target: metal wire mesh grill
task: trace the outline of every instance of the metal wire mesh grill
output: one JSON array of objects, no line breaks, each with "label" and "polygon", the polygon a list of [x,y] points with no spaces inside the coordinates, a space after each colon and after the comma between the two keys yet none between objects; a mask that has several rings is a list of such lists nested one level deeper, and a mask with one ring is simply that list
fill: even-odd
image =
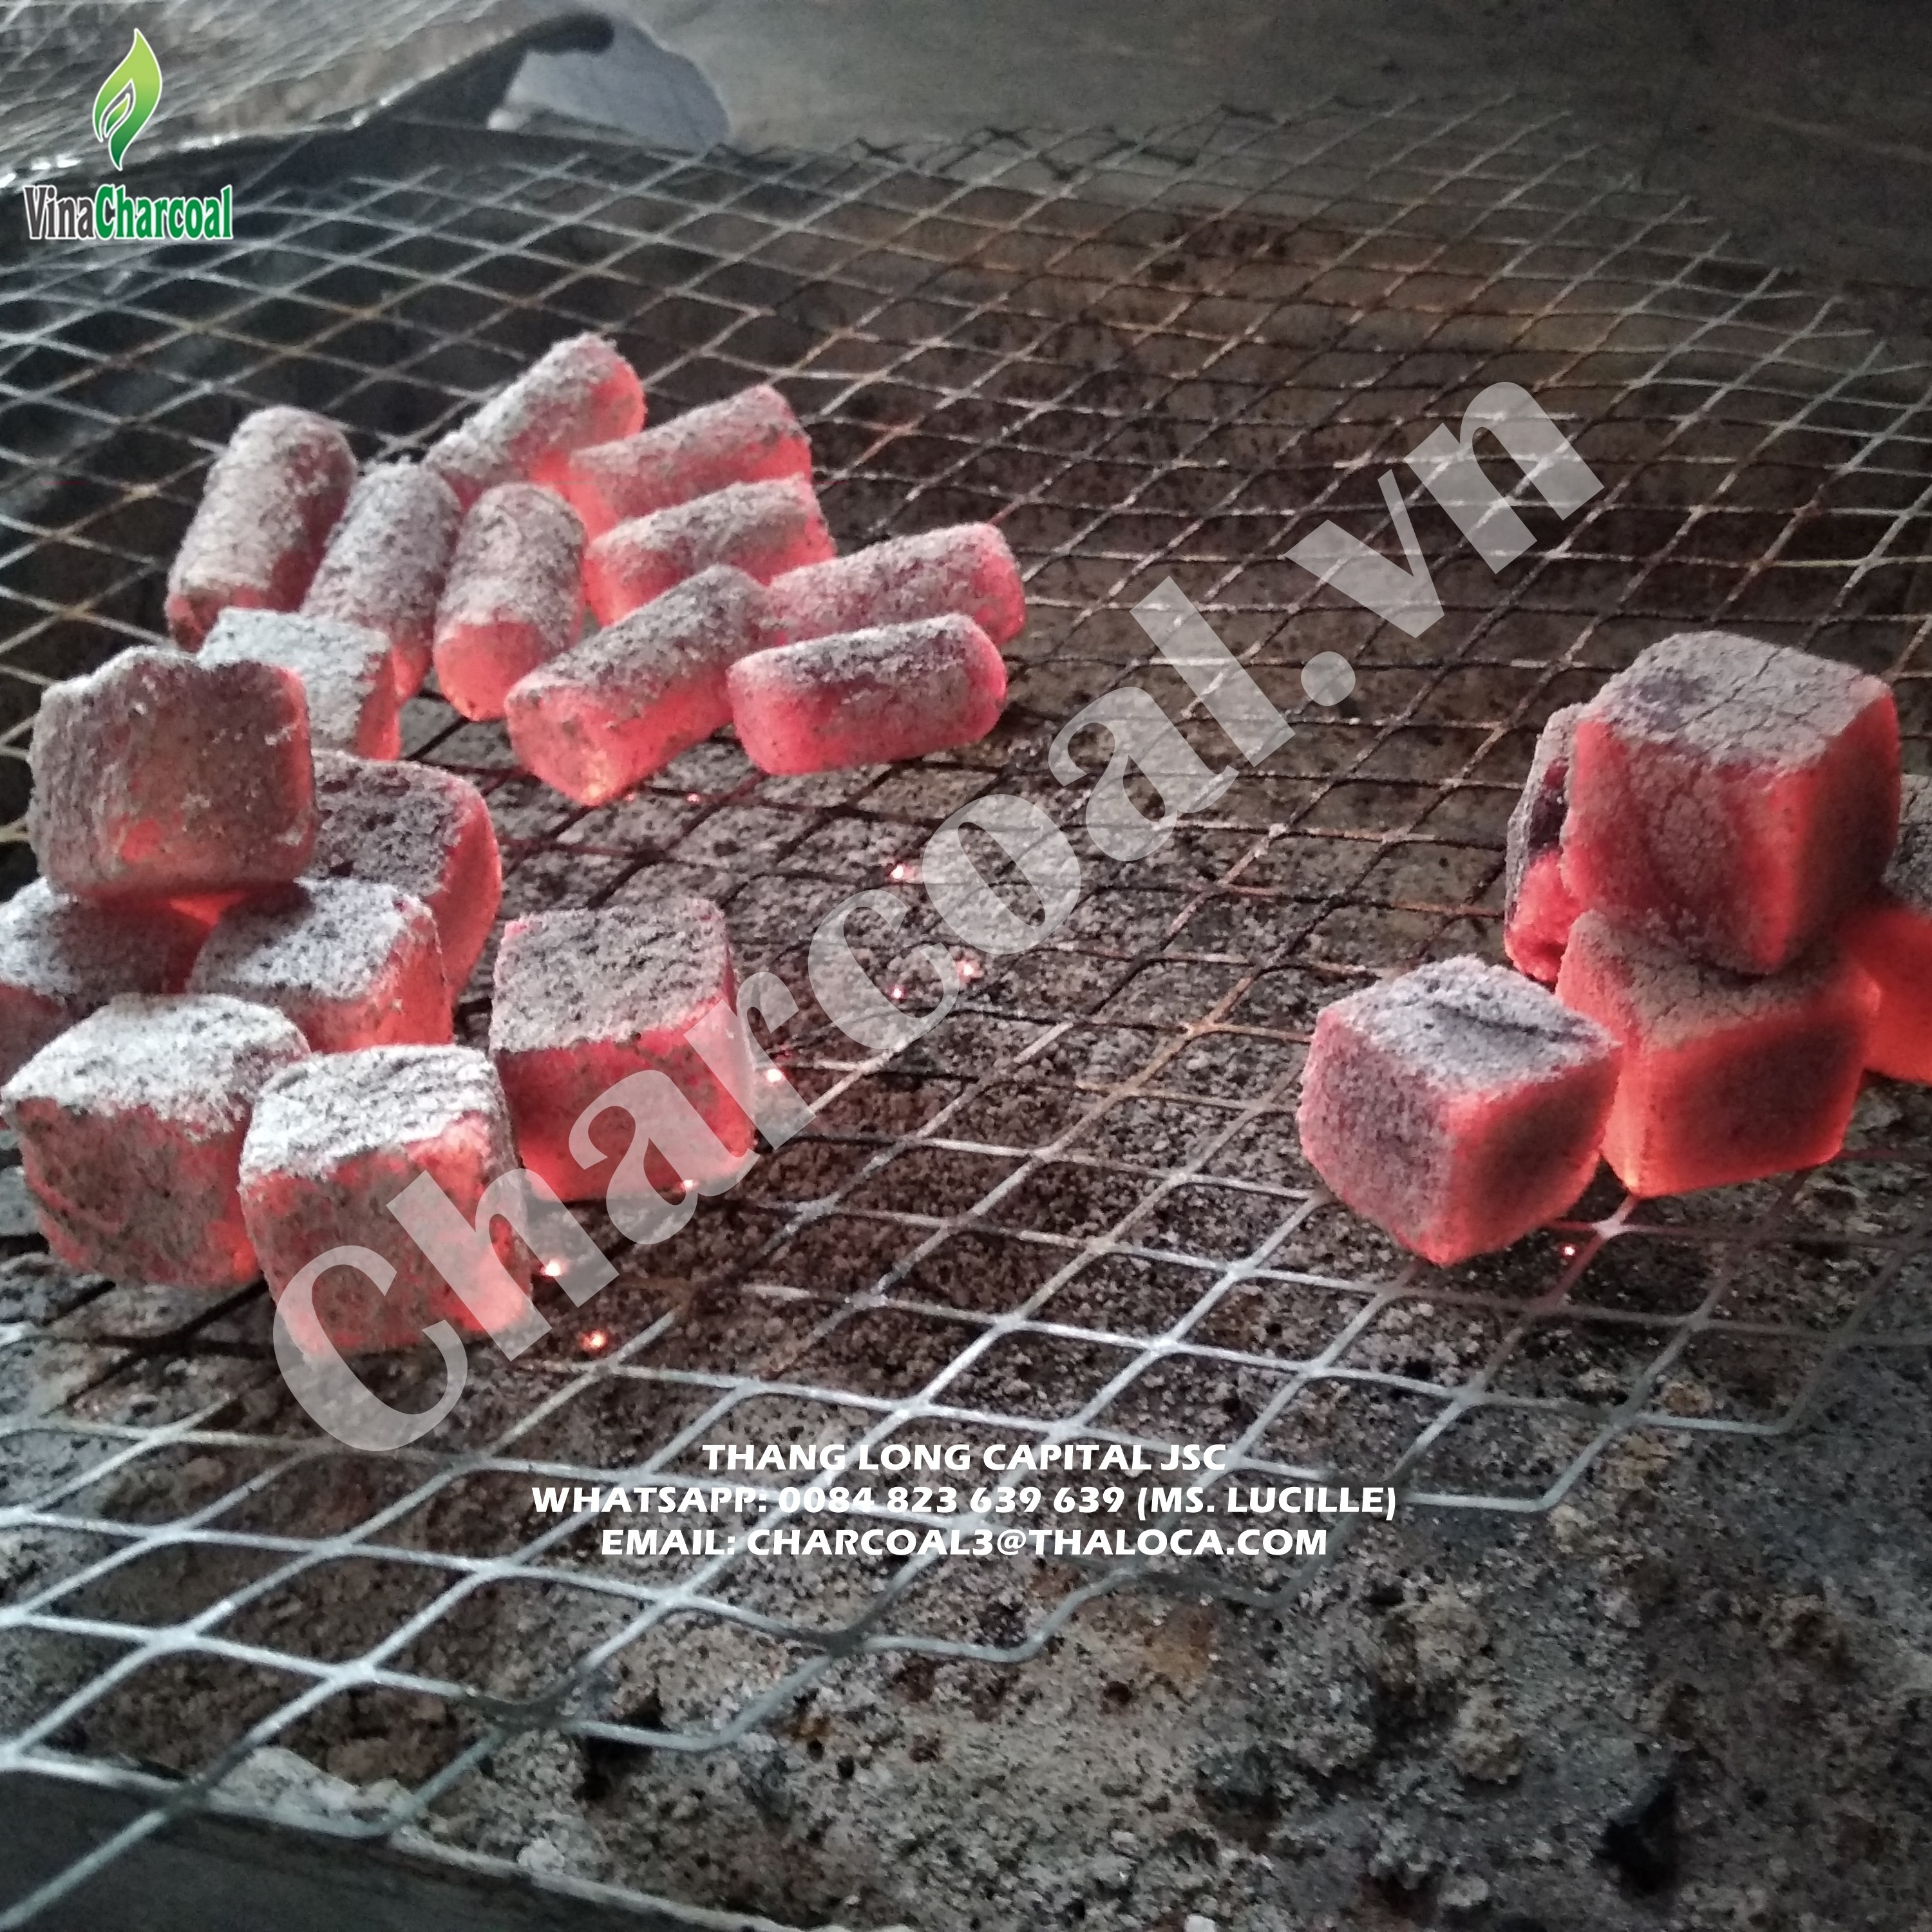
[{"label": "metal wire mesh grill", "polygon": [[[632,800],[584,813],[514,772],[501,733],[418,700],[410,748],[485,786],[506,851],[506,914],[692,889],[724,904],[744,966],[778,972],[806,1007],[782,1054],[819,1120],[667,1245],[627,1254],[620,1282],[514,1366],[483,1351],[448,1430],[380,1462],[318,1438],[279,1386],[260,1292],[209,1305],[15,1262],[3,1290],[8,1720],[0,1764],[111,1782],[152,1803],[95,1862],[196,1803],[257,1744],[279,1742],[319,1761],[374,1736],[392,1784],[341,1829],[383,1836],[409,1826],[514,1732],[549,1726],[606,1744],[706,1750],[770,1721],[822,1675],[868,1650],[1009,1660],[1034,1653],[1093,1593],[1151,1573],[1144,1562],[986,1563],[600,1558],[594,1524],[530,1516],[531,1483],[709,1482],[698,1444],[786,1440],[1234,1442],[1238,1480],[1396,1480],[1411,1509],[1524,1513],[1553,1508],[1611,1445],[1661,1457],[1688,1436],[1781,1433],[1844,1351],[1932,1341],[1924,1111],[1901,1089],[1869,1102],[1852,1152],[1815,1176],[1642,1204],[1593,1194],[1571,1223],[1459,1270],[1414,1264],[1328,1200],[1298,1159],[1291,1111],[1316,1009],[1373,973],[1496,944],[1502,826],[1540,722],[1670,628],[1718,621],[1850,660],[1894,680],[1914,766],[1926,766],[1928,375],[1522,107],[1222,119],[1147,141],[992,139],[915,156],[677,158],[406,126],[274,150],[239,172],[236,249],[32,252],[0,280],[6,836],[20,845],[26,741],[38,690],[159,629],[161,575],[213,452],[248,409],[286,400],[333,413],[368,457],[416,446],[562,333],[608,327],[644,373],[658,416],[776,374],[812,428],[827,515],[843,544],[970,516],[998,518],[1024,563],[1032,604],[1006,721],[985,745],[910,767],[762,782],[728,742],[704,746]],[[1087,859],[1088,899],[1048,946],[983,970],[955,1014],[896,1059],[867,1062],[817,1020],[801,955],[818,917],[856,889],[898,885],[911,910],[887,952],[932,935],[909,870],[934,825],[988,790],[1028,796],[1064,822]],[[1100,863],[1043,758],[1052,733],[1090,695],[1132,680],[1226,758],[1126,614],[1172,574],[1244,657],[1298,735],[1150,860]],[[1448,614],[1414,640],[1314,583],[1284,553],[1323,515],[1390,547],[1377,477],[1482,386],[1528,386],[1607,485],[1568,524],[1518,496],[1538,548],[1496,578],[1429,506],[1414,514]],[[1310,1566],[1237,1559],[1166,1571],[1165,1586],[1292,1604]],[[1352,660],[1358,689],[1339,714],[1304,700],[1298,668],[1324,649]],[[388,1399],[421,1406],[417,1364],[374,1372]],[[472,1038],[487,1027],[488,956],[460,1010]]]}]

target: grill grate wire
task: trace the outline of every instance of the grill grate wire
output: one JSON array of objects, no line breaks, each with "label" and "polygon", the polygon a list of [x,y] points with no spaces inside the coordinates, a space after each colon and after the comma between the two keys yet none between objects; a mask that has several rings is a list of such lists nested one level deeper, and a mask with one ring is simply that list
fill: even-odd
[{"label": "grill grate wire", "polygon": [[[1238,1480],[1396,1481],[1411,1512],[1529,1515],[1555,1508],[1606,1456],[1790,1433],[1840,1358],[1932,1340],[1924,1114],[1903,1089],[1869,1102],[1851,1151],[1818,1174],[1664,1202],[1594,1190],[1570,1223],[1460,1270],[1410,1261],[1332,1204],[1298,1160],[1292,1108],[1314,1010],[1373,974],[1497,944],[1502,827],[1540,721],[1673,628],[1721,622],[1850,660],[1893,681],[1913,766],[1926,769],[1929,374],[1528,106],[1506,100],[1217,118],[1151,136],[1014,136],[851,154],[679,156],[406,123],[230,152],[241,243],[134,254],[20,244],[0,275],[0,840],[24,860],[25,752],[39,691],[158,631],[161,578],[214,452],[248,409],[290,400],[336,416],[367,458],[415,449],[560,334],[607,327],[644,374],[654,417],[776,376],[808,423],[842,546],[969,516],[1001,522],[1030,586],[1008,716],[986,744],[908,767],[765,781],[724,741],[699,748],[633,800],[586,813],[515,772],[499,728],[466,725],[433,697],[411,706],[408,748],[484,786],[506,850],[506,914],[692,889],[722,900],[745,969],[776,971],[801,1000],[779,1054],[820,1118],[664,1248],[623,1254],[620,1282],[514,1366],[482,1351],[450,1429],[375,1466],[315,1435],[278,1387],[260,1291],[218,1301],[130,1293],[17,1258],[0,1354],[0,1528],[33,1552],[0,1608],[0,1644],[37,1691],[12,1709],[0,1764],[112,1786],[146,1808],[0,1919],[23,1924],[172,1818],[223,1798],[220,1781],[262,1744],[326,1742],[349,1700],[431,1700],[456,1716],[446,1750],[346,1833],[405,1834],[511,1735],[544,1728],[615,1744],[704,1752],[772,1724],[826,1672],[879,1651],[1010,1663],[1036,1654],[1095,1594],[1134,1583],[1288,1608],[1320,1588],[1320,1562],[1024,1561],[1027,1607],[1000,1624],[968,1614],[990,1567],[930,1557],[857,1568],[720,1556],[660,1566],[599,1558],[594,1524],[529,1516],[531,1483],[709,1484],[698,1444],[778,1439],[1233,1441]],[[802,953],[822,912],[856,890],[900,884],[910,913],[890,951],[934,935],[910,872],[930,830],[969,797],[1022,794],[1065,824],[1087,862],[1088,900],[1048,945],[980,970],[953,1015],[896,1058],[860,1058],[812,1007]],[[1228,754],[1127,614],[1172,574],[1296,724],[1297,736],[1149,860],[1100,862],[1043,758],[1052,734],[1088,698],[1130,680],[1154,692],[1211,763]],[[1522,382],[1606,484],[1568,524],[1517,494],[1537,548],[1493,578],[1426,500],[1414,512],[1448,614],[1414,640],[1315,584],[1285,552],[1324,515],[1393,548],[1377,478],[1490,382]],[[698,1634],[743,1648],[742,1695],[640,1712],[620,1694]],[[1322,650],[1348,657],[1359,685],[1337,712],[1303,699],[1298,668]],[[469,1037],[487,1030],[489,954],[459,1009]],[[506,1663],[504,1634],[535,1628],[544,1652]],[[417,1364],[371,1372],[407,1406]]]}]

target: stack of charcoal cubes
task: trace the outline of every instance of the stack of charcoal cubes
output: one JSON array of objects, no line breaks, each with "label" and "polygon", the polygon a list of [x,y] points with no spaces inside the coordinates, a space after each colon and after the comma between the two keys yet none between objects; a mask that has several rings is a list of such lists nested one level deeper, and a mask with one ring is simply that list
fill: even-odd
[{"label": "stack of charcoal cubes", "polygon": [[1932,779],[1901,776],[1896,706],[1886,685],[1841,664],[1725,632],[1676,634],[1649,648],[1586,704],[1558,712],[1544,728],[1508,835],[1504,941],[1520,974],[1466,958],[1434,964],[1338,1000],[1321,1013],[1305,1074],[1300,1122],[1304,1151],[1337,1196],[1430,1260],[1444,1264],[1504,1246],[1574,1204],[1603,1158],[1632,1193],[1648,1197],[1739,1183],[1827,1161],[1841,1146],[1864,1071],[1932,1082]]}]

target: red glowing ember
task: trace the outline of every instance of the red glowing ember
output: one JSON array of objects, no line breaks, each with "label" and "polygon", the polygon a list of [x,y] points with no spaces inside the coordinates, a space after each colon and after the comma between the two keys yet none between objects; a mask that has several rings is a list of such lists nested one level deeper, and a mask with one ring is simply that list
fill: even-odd
[{"label": "red glowing ember", "polygon": [[775,481],[735,484],[680,505],[617,524],[588,545],[584,562],[584,587],[589,604],[601,622],[609,625],[704,569],[720,564],[731,566],[763,583],[781,574],[832,556],[833,544],[809,482],[796,476]]},{"label": "red glowing ember", "polygon": [[1557,988],[1562,1000],[1599,1022],[1624,1048],[1624,1070],[1604,1141],[1604,1157],[1633,1192],[1651,1196],[1738,1182],[1820,1162],[1838,1152],[1850,1117],[1879,1001],[1876,990],[1863,973],[1828,944],[1778,974],[1749,978],[1672,955],[1589,912],[1574,927]]},{"label": "red glowing ember", "polygon": [[297,608],[308,589],[356,476],[356,458],[340,429],[320,416],[297,409],[276,406],[245,418],[208,472],[199,507],[170,573],[166,603],[166,625],[175,639],[189,650],[197,647],[223,609],[238,606],[288,612]]},{"label": "red glowing ember", "polygon": [[1336,1196],[1432,1261],[1445,1264],[1507,1244],[1569,1208],[1588,1184],[1616,1087],[1619,1051],[1610,1034],[1523,976],[1469,958],[1429,965],[1334,1002],[1320,1013],[1305,1070],[1299,1122],[1304,1152]]},{"label": "red glowing ember", "polygon": [[392,646],[380,632],[336,620],[248,609],[230,609],[217,620],[202,647],[200,660],[206,665],[248,662],[279,666],[298,675],[304,686],[311,747],[343,752],[374,760],[393,760],[400,752],[400,715]]},{"label": "red glowing ember", "polygon": [[436,922],[449,992],[458,996],[468,980],[497,914],[502,890],[502,860],[487,803],[476,788],[454,773],[422,764],[379,763],[320,752],[314,760],[318,828],[308,873],[314,877],[360,879],[390,885],[424,902]]},{"label": "red glowing ember", "polygon": [[183,990],[205,933],[201,924],[164,902],[100,906],[60,895],[37,879],[0,909],[0,1082],[8,1078],[50,1040],[119,994],[177,994]]},{"label": "red glowing ember", "polygon": [[429,452],[424,466],[447,481],[465,509],[496,484],[518,481],[554,485],[561,483],[569,454],[586,446],[630,436],[642,427],[646,408],[641,386],[634,371],[607,339],[588,333],[560,343],[458,428],[442,437]]},{"label": "red glowing ember", "polygon": [[502,716],[507,693],[519,679],[576,643],[580,628],[582,532],[573,511],[550,491],[514,482],[493,488],[477,500],[461,526],[436,620],[433,658],[443,694],[464,717],[484,720]]},{"label": "red glowing ember", "polygon": [[450,1006],[435,920],[422,902],[388,885],[361,880],[310,878],[231,909],[214,925],[196,961],[188,983],[191,992],[226,994],[280,1010],[297,1025],[316,1052],[332,1053],[381,1045],[445,1043],[451,1039]]},{"label": "red glowing ember", "polygon": [[432,1262],[389,1209],[391,1202],[426,1174],[469,1220],[489,1182],[516,1165],[508,1112],[496,1074],[482,1054],[455,1046],[402,1046],[310,1056],[266,1084],[256,1102],[240,1163],[241,1202],[264,1274],[278,1300],[292,1279],[317,1257],[339,1246],[370,1248],[397,1270],[386,1293],[354,1268],[331,1269],[315,1284],[314,1328],[290,1310],[291,1333],[311,1353],[324,1334],[344,1353],[410,1346],[432,1321],[446,1321],[470,1336],[514,1318],[514,1286],[519,1250],[506,1222],[494,1224],[492,1246],[470,1255],[455,1280],[446,1280],[450,1252]]},{"label": "red glowing ember", "polygon": [[1510,820],[1507,834],[1504,943],[1510,958],[1522,971],[1546,983],[1554,983],[1577,907],[1562,874],[1560,842],[1566,814],[1568,771],[1580,706],[1572,706],[1553,713],[1540,734],[1523,791]]},{"label": "red glowing ember", "polygon": [[[751,1122],[689,1042],[688,1034],[733,997],[734,981],[725,920],[716,905],[696,898],[670,897],[655,904],[548,914],[512,922],[498,950],[490,1047],[507,1091],[523,1160],[564,1200],[602,1199],[623,1180],[618,1162],[636,1130],[617,1102],[586,1124],[594,1159],[581,1159],[573,1147],[573,1131],[587,1108],[628,1076],[664,1074],[718,1143],[718,1172],[700,1178],[720,1179],[751,1147]],[[666,1196],[677,1190],[680,1174],[654,1148],[645,1178]],[[741,1036],[730,1036],[742,1063],[735,1076],[740,1091],[751,1084]]]},{"label": "red glowing ember", "polygon": [[1880,989],[1881,1001],[1866,1064],[1874,1070],[1899,1078],[1932,1082],[1932,778],[1905,778],[1898,844],[1879,893],[1848,922],[1843,936],[1846,949]]},{"label": "red glowing ember", "polygon": [[90,675],[50,688],[34,721],[31,753],[34,787],[28,830],[43,875],[59,890],[92,898],[160,898],[258,888],[290,881],[302,872],[312,850],[315,818],[306,710],[301,680],[289,670],[252,662],[208,665],[174,650],[140,647],[124,652]]},{"label": "red glowing ember", "polygon": [[688,412],[670,422],[626,438],[579,450],[565,464],[560,486],[593,538],[616,525],[740,484],[794,476],[808,480],[812,470],[810,446],[789,405],[776,389],[760,386]]},{"label": "red glowing ember", "polygon": [[798,644],[748,656],[731,667],[729,679],[734,721],[746,753],[766,772],[790,775],[913,758],[982,738],[1001,714],[1006,694],[1005,668],[998,650],[970,617],[952,615]]},{"label": "red glowing ember", "polygon": [[730,721],[727,673],[737,659],[778,643],[764,589],[741,571],[720,565],[701,572],[572,648],[514,685],[506,703],[511,743],[526,768],[570,799],[597,806],[626,792]]},{"label": "red glowing ember", "polygon": [[[49,1238],[68,1259],[121,1276],[226,1286],[260,1264],[278,1294],[316,1253],[346,1244],[391,1256],[401,1272],[386,1299],[352,1269],[332,1270],[297,1339],[354,1349],[405,1346],[436,1319],[490,1331],[506,1276],[492,1262],[454,1301],[381,1207],[422,1173],[470,1213],[484,1184],[523,1161],[567,1199],[601,1197],[638,1179],[622,1099],[578,1134],[586,1108],[616,1086],[654,1110],[668,1087],[683,1112],[640,1176],[664,1196],[735,1176],[752,1144],[753,1072],[734,1016],[731,955],[722,913],[694,899],[514,922],[499,950],[490,1063],[452,1045],[452,1009],[493,929],[502,866],[484,797],[453,773],[399,763],[401,710],[434,664],[443,698],[468,718],[506,717],[512,745],[532,772],[584,805],[620,797],[730,723],[768,770],[804,772],[917,755],[982,736],[1000,716],[1006,676],[997,647],[1024,622],[1018,569],[996,530],[964,524],[884,542],[836,565],[804,434],[782,396],[758,386],[645,434],[641,386],[609,341],[587,334],[560,344],[414,464],[379,464],[359,478],[340,431],[303,411],[272,408],[247,418],[214,466],[169,583],[168,621],[191,654],[140,648],[46,693],[34,726],[31,838],[45,880],[0,914],[0,1067]],[[785,661],[782,674],[734,682],[761,658]],[[586,591],[608,629],[582,638]]]},{"label": "red glowing ember", "polygon": [[1562,844],[1564,877],[1577,902],[1673,950],[1739,973],[1772,974],[1796,959],[1877,886],[1894,843],[1900,801],[1898,725],[1892,695],[1882,683],[1837,663],[1720,632],[1692,632],[1666,639],[1611,680],[1577,719]]},{"label": "red glowing ember", "polygon": [[971,618],[996,646],[1011,640],[1024,625],[1024,599],[1014,559],[1002,535],[989,524],[962,524],[900,538],[787,573],[772,585],[775,612],[788,638],[800,640],[957,614]]},{"label": "red glowing ember", "polygon": [[371,468],[357,482],[301,607],[302,614],[364,626],[380,633],[390,644],[397,697],[405,700],[421,687],[430,667],[435,615],[464,513],[455,494],[442,478],[426,467],[394,462]]},{"label": "red glowing ember", "polygon": [[72,1265],[122,1280],[216,1289],[244,1286],[257,1270],[238,1192],[238,1167],[254,1107],[273,1075],[309,1054],[299,1030],[279,1012],[232,998],[186,997],[117,998],[63,1034],[26,1064],[0,1094],[8,1122],[20,1136],[22,1161],[42,1232],[56,1254]]}]

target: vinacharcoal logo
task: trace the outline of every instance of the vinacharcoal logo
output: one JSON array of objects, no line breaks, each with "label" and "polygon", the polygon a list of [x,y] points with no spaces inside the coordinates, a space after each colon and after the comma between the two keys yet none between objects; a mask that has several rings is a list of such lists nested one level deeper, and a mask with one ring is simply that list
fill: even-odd
[{"label": "vinacharcoal logo", "polygon": [[158,60],[148,42],[137,28],[128,55],[102,84],[94,103],[93,130],[95,140],[106,145],[117,171],[123,166],[127,151],[152,116],[162,92],[163,77]]},{"label": "vinacharcoal logo", "polygon": [[[134,195],[116,181],[98,185],[91,195],[64,195],[53,182],[22,187],[29,241],[216,242],[233,239],[232,189],[226,184],[208,195]],[[127,54],[101,83],[92,104],[92,138],[104,146],[117,172],[123,169],[129,149],[153,118],[163,94],[164,80],[160,61],[145,35],[136,28]]]}]

